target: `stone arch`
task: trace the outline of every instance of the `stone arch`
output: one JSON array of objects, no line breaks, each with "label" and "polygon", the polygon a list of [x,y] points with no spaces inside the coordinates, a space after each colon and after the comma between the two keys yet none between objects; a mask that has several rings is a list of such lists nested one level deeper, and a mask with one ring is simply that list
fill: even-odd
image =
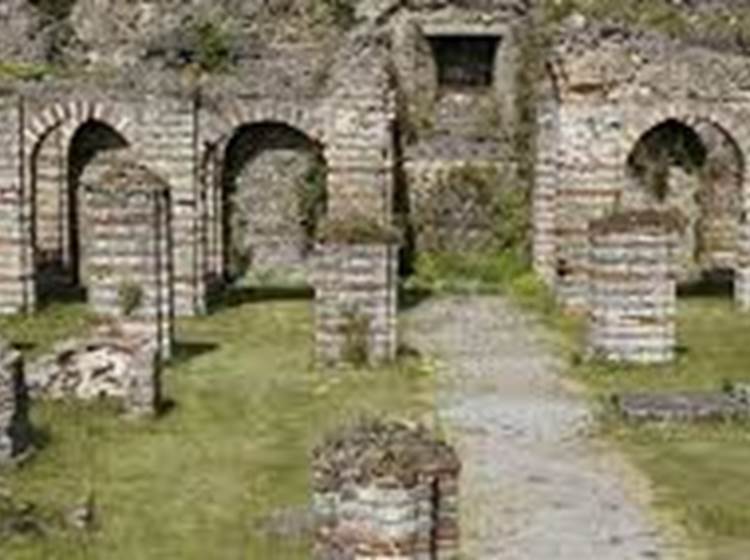
[{"label": "stone arch", "polygon": [[[27,163],[29,182],[27,197],[32,216],[29,234],[34,251],[34,273],[36,290],[41,297],[65,293],[68,288],[80,289],[80,243],[78,191],[77,186],[85,169],[95,157],[96,153],[129,146],[125,135],[130,127],[126,118],[113,118],[112,110],[95,103],[58,104],[37,117],[27,130],[26,142],[32,142]],[[91,138],[91,130],[98,131],[99,139]],[[86,147],[81,150],[82,137]]]},{"label": "stone arch", "polygon": [[[669,115],[655,123],[649,118],[645,122],[649,125],[629,148],[625,162],[625,186],[620,194],[620,206],[627,208],[655,208],[661,210],[676,210],[681,219],[683,227],[679,245],[675,252],[678,278],[687,283],[708,279],[739,277],[740,263],[746,260],[743,238],[744,210],[748,204],[748,181],[744,153],[734,136],[712,116],[708,118],[696,112],[683,117],[673,110],[665,112]],[[634,137],[632,128],[628,133],[628,140]]]},{"label": "stone arch", "polygon": [[240,124],[228,139],[214,149],[213,188],[207,191],[206,208],[209,247],[221,254],[208,255],[209,261],[221,263],[219,271],[224,278],[236,277],[240,271],[249,268],[255,271],[290,273],[299,280],[307,279],[307,257],[311,254],[317,221],[325,213],[327,168],[324,146],[301,130],[280,121],[253,121]]}]

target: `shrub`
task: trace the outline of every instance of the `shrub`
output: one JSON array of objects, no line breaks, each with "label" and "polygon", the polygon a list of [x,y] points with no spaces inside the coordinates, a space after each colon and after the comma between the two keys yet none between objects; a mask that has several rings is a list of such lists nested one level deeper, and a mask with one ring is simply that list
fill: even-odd
[{"label": "shrub", "polygon": [[359,215],[354,215],[347,218],[330,219],[323,221],[319,229],[318,236],[319,241],[326,243],[361,244],[398,244],[402,238],[400,232],[392,226],[381,223],[369,216]]},{"label": "shrub", "polygon": [[123,281],[118,288],[118,305],[124,317],[129,317],[143,304],[143,291],[140,285],[127,281]]},{"label": "shrub", "polygon": [[232,40],[230,35],[222,25],[210,20],[196,23],[191,33],[194,37],[194,61],[201,70],[208,72],[216,72],[225,71],[231,63],[231,46]]}]

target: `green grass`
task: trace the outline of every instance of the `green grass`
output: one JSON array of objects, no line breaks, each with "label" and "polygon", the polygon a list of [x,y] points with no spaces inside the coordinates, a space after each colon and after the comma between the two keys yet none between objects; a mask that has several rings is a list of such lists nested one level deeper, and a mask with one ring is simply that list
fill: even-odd
[{"label": "green grass", "polygon": [[[101,527],[85,536],[59,530],[44,538],[19,537],[0,543],[0,557],[18,559],[197,559],[246,558],[292,560],[309,558],[308,541],[265,537],[257,528],[259,521],[277,508],[304,506],[308,501],[308,458],[311,448],[326,430],[366,413],[432,419],[432,382],[429,370],[416,360],[383,370],[319,373],[311,370],[311,314],[309,301],[247,302],[221,309],[209,317],[181,321],[178,331],[178,356],[165,375],[166,394],[176,405],[159,420],[134,422],[119,418],[103,405],[88,407],[60,404],[35,405],[32,419],[49,443],[21,470],[5,473],[5,483],[18,498],[38,503],[46,515],[56,515],[93,491]],[[80,310],[51,308],[37,319],[4,320],[2,332],[16,340],[48,341],[53,334],[37,332],[47,325],[57,334],[78,323]]]},{"label": "green grass", "polygon": [[[717,423],[701,425],[665,426],[628,424],[604,412],[603,432],[621,445],[653,482],[657,506],[673,514],[686,528],[698,546],[706,550],[710,559],[747,559],[750,552],[750,426],[745,423]],[[747,340],[750,329],[750,315],[737,312],[729,299],[711,298],[693,298],[680,301],[678,329],[681,352],[675,364],[661,367],[623,367],[574,361],[572,376],[585,384],[595,398],[604,401],[613,393],[621,391],[660,390],[718,390],[727,381],[750,381],[750,345]]]}]

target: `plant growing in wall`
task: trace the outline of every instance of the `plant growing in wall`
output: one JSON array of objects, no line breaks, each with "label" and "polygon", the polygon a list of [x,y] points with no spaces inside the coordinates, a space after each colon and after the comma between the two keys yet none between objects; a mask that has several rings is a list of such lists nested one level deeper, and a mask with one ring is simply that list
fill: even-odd
[{"label": "plant growing in wall", "polygon": [[355,367],[362,367],[368,364],[369,360],[369,341],[370,319],[360,311],[356,309],[349,309],[344,312],[344,321],[341,329],[341,333],[344,338],[344,344],[342,350],[342,360],[350,364]]},{"label": "plant growing in wall", "polygon": [[344,244],[398,244],[401,239],[401,234],[396,228],[390,225],[381,223],[369,216],[363,215],[354,215],[342,218],[325,220],[320,226],[318,233],[318,240],[323,243]]},{"label": "plant growing in wall", "polygon": [[123,316],[128,317],[132,316],[141,306],[143,302],[143,291],[140,285],[129,281],[123,281],[118,287],[118,306]]},{"label": "plant growing in wall", "polygon": [[321,160],[316,158],[311,163],[306,172],[296,186],[299,209],[300,223],[305,232],[306,239],[311,246],[316,238],[318,226],[324,216],[327,205],[326,170],[325,165]]}]

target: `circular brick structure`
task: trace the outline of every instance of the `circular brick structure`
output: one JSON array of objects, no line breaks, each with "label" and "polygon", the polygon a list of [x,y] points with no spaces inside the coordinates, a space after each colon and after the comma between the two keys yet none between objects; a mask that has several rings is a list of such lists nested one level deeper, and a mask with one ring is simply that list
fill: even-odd
[{"label": "circular brick structure", "polygon": [[610,361],[647,364],[673,361],[675,351],[676,281],[674,277],[673,252],[680,220],[672,214],[649,211],[632,211],[612,215],[590,223],[589,312],[589,350],[592,355]]},{"label": "circular brick structure", "polygon": [[314,451],[313,468],[314,509],[316,525],[315,558],[321,560],[426,560],[455,558],[458,552],[458,479],[460,463],[453,449],[424,430],[397,423],[367,422],[329,438]]}]

